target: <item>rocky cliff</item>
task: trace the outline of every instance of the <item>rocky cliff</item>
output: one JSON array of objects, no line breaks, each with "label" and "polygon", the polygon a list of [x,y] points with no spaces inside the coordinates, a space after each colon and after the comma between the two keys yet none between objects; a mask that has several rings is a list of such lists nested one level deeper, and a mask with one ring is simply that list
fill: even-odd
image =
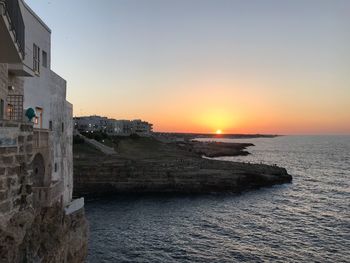
[{"label": "rocky cliff", "polygon": [[87,223],[84,214],[84,209],[71,215],[66,215],[63,209],[58,205],[53,207],[33,210],[29,208],[15,213],[7,222],[0,225],[0,262],[48,262],[52,263],[71,262],[84,262],[86,256],[87,246]]},{"label": "rocky cliff", "polygon": [[106,156],[83,145],[75,148],[74,173],[74,190],[76,195],[103,195],[109,193],[197,193],[224,192],[231,192],[236,193],[247,190],[271,185],[291,182],[292,178],[284,168],[259,164],[254,164],[227,162],[205,159],[199,157],[194,154],[189,155],[187,151],[182,152],[176,148],[172,151],[166,144],[166,150],[162,151],[162,146],[158,145],[156,155],[152,155],[148,150],[153,147],[147,145],[146,154],[141,153],[142,147],[129,143],[138,150],[138,154],[123,156],[121,151],[119,156]]},{"label": "rocky cliff", "polygon": [[75,193],[81,195],[96,195],[110,193],[129,193],[133,192],[142,193],[165,193],[170,192],[187,193],[231,192],[236,193],[247,190],[271,185],[291,182],[292,178],[284,168],[262,165],[258,165],[207,160],[191,159],[193,160],[181,160],[164,163],[160,163],[156,161],[126,161],[104,162],[92,164],[77,164],[75,167]]}]

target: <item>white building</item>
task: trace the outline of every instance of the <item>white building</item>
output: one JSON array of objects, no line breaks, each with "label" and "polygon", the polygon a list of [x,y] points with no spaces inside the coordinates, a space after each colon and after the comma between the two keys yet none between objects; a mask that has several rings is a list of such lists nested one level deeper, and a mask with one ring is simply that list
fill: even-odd
[{"label": "white building", "polygon": [[93,116],[75,117],[74,118],[74,128],[81,132],[95,132],[99,131],[103,132],[106,131],[108,125],[110,120],[107,118],[94,115]]},{"label": "white building", "polygon": [[111,135],[114,134],[122,134],[123,132],[123,126],[124,128],[123,122],[125,121],[121,120],[114,120],[110,119],[108,123],[106,132]]},{"label": "white building", "polygon": [[152,132],[153,128],[153,124],[149,123],[145,121],[143,121],[139,119],[131,121],[132,125],[132,133],[137,134],[141,136],[149,136]]},{"label": "white building", "polygon": [[110,135],[124,136],[128,136],[132,134],[132,124],[130,120],[118,120],[110,119],[107,127],[107,133]]},{"label": "white building", "polygon": [[74,117],[74,128],[81,132],[105,132],[110,135],[121,136],[129,136],[132,134],[137,134],[141,136],[149,136],[152,134],[153,124],[143,121],[139,119],[135,120],[121,120],[109,119],[105,117],[102,117],[94,115],[95,116]]},{"label": "white building", "polygon": [[66,81],[51,70],[51,31],[39,17],[23,2],[21,2],[21,8],[26,30],[25,31],[25,46],[26,56],[24,62],[24,67],[31,67],[34,77],[28,78],[24,78],[24,109],[32,108],[35,109],[36,115],[34,127],[51,131],[52,146],[51,159],[51,182],[57,182],[63,180],[64,190],[64,202],[67,203],[72,198],[73,184],[73,174],[72,135],[73,131],[72,122],[72,105],[66,99]]},{"label": "white building", "polygon": [[[23,0],[0,0],[3,16],[0,25],[1,47],[0,61],[7,69],[7,79],[2,82],[5,87],[2,87],[0,94],[1,103],[0,108],[0,117],[11,121],[26,122],[32,121],[34,128],[33,138],[34,142],[33,149],[33,193],[38,202],[42,204],[53,203],[59,200],[63,205],[67,204],[72,200],[73,182],[73,166],[72,143],[73,128],[72,113],[72,106],[66,99],[66,81],[51,70],[51,31],[48,27],[30,8]],[[22,115],[30,109],[34,109],[35,117],[30,120]]]}]

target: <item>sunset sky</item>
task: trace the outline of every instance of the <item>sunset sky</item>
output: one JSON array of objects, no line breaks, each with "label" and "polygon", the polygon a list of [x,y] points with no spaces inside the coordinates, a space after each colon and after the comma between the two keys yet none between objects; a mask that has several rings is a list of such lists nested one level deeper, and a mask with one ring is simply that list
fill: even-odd
[{"label": "sunset sky", "polygon": [[52,30],[52,69],[68,81],[68,100],[74,104],[74,112],[76,116],[97,114],[118,119],[130,119],[139,118],[152,122],[156,131],[201,132],[214,132],[219,128],[224,133],[337,134],[350,134],[350,1],[344,0],[288,0],[254,0],[97,0],[25,0]]}]

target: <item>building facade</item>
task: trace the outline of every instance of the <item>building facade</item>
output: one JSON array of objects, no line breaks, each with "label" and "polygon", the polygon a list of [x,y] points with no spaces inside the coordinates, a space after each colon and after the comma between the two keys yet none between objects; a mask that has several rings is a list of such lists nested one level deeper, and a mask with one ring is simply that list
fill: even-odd
[{"label": "building facade", "polygon": [[100,131],[102,132],[106,131],[108,123],[109,123],[109,119],[105,117],[99,117],[101,116],[92,115],[94,116],[74,117],[74,128],[82,132],[95,132]]},{"label": "building facade", "polygon": [[[72,106],[66,99],[66,81],[51,70],[51,31],[45,24],[30,8],[23,0],[0,0],[1,15],[0,26],[0,69],[1,73],[0,84],[0,118],[3,125],[14,125],[11,137],[8,130],[0,127],[0,148],[25,146],[31,149],[27,162],[32,174],[32,181],[33,203],[40,206],[49,206],[57,202],[64,206],[69,204],[72,200],[73,182],[73,170],[72,137],[73,133]],[[22,145],[23,137],[20,130],[15,131],[16,123],[21,123],[26,126],[31,127],[28,136],[32,143],[27,142],[30,146]],[[27,115],[31,112],[33,116]]]},{"label": "building facade", "polygon": [[56,74],[50,68],[50,48],[51,31],[26,4],[23,0],[0,0],[0,262],[54,262],[85,262],[87,247],[87,225],[84,213],[84,199],[72,200],[73,180],[72,135],[73,129],[72,106],[66,99],[66,81]]},{"label": "building facade", "polygon": [[23,63],[25,68],[31,67],[34,76],[29,78],[24,78],[24,109],[34,108],[36,115],[34,121],[34,128],[48,131],[50,133],[49,140],[50,149],[49,172],[51,175],[51,183],[61,182],[63,185],[63,203],[66,204],[72,199],[73,183],[73,163],[72,146],[73,124],[72,120],[73,114],[73,110],[72,106],[66,99],[66,81],[51,70],[51,31],[39,17],[32,11],[28,5],[21,1],[21,9],[26,27],[25,34],[25,46],[26,56]]},{"label": "building facade", "polygon": [[153,125],[145,121],[139,119],[135,120],[123,120],[107,119],[109,118],[93,115],[95,116],[74,117],[74,128],[80,132],[104,132],[110,135],[121,136],[129,136],[132,134],[136,134],[142,136],[152,136]]},{"label": "building facade", "polygon": [[137,135],[144,136],[149,136],[151,133],[153,129],[153,124],[149,123],[145,121],[143,121],[139,119],[132,121],[132,133],[139,134]]}]

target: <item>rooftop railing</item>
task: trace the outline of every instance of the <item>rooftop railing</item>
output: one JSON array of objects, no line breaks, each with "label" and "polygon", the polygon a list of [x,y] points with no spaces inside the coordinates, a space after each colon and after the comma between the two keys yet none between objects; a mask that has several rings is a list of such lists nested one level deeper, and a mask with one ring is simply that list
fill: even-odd
[{"label": "rooftop railing", "polygon": [[9,18],[11,29],[14,32],[16,41],[21,53],[23,58],[24,58],[25,54],[25,26],[21,11],[20,9],[19,0],[0,0],[0,4],[2,4],[5,8],[5,15]]}]

